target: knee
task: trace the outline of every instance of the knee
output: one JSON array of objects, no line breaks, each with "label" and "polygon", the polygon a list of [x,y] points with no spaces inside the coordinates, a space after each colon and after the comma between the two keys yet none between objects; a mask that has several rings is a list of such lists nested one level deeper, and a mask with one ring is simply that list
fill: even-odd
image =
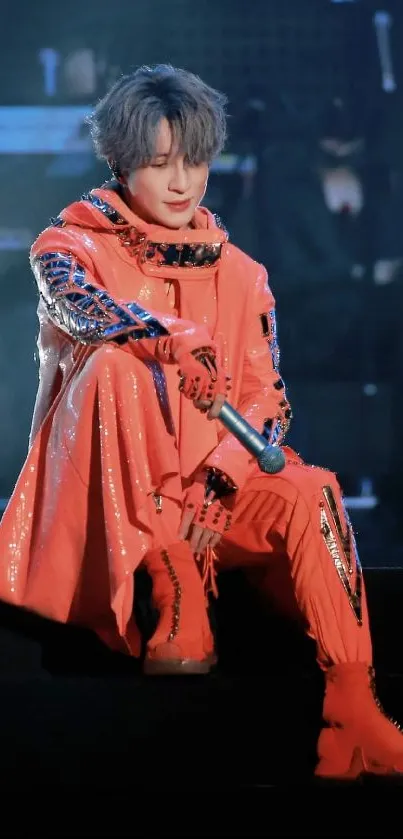
[{"label": "knee", "polygon": [[310,480],[313,491],[322,490],[323,487],[330,486],[334,492],[339,493],[340,489],[338,481],[335,473],[328,469],[327,469],[314,466],[310,468]]},{"label": "knee", "polygon": [[158,362],[153,361],[149,362],[134,355],[131,351],[112,344],[104,344],[92,352],[80,374],[77,381],[81,389],[84,383],[87,390],[106,390],[109,394],[114,393],[117,398],[123,397],[126,401],[131,393],[136,400],[139,394],[146,398],[145,403],[149,406],[154,403],[156,411],[162,411],[166,418],[170,417],[168,393],[166,387],[165,376]]},{"label": "knee", "polygon": [[291,481],[294,485],[298,493],[310,498],[314,496],[322,495],[325,487],[329,487],[336,498],[340,496],[341,490],[335,473],[330,470],[315,466],[305,466],[295,466],[292,475],[290,475]]},{"label": "knee", "polygon": [[111,343],[108,343],[96,348],[89,358],[85,366],[87,373],[96,379],[103,378],[109,374],[116,374],[123,373],[127,371],[135,375],[140,376],[145,372],[145,366],[144,362],[137,358],[131,353],[120,347]]}]

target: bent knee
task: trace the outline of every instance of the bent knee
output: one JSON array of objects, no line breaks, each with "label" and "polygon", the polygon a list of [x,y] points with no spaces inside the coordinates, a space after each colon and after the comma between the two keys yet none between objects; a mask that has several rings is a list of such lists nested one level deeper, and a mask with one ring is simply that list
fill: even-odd
[{"label": "bent knee", "polygon": [[330,487],[336,497],[340,494],[341,490],[335,473],[330,470],[316,466],[312,466],[305,464],[289,464],[287,468],[287,477],[299,493],[300,492],[311,497],[323,492],[324,487]]},{"label": "bent knee", "polygon": [[136,357],[132,352],[128,351],[123,347],[110,343],[105,343],[95,349],[89,357],[85,365],[85,370],[93,376],[98,377],[104,377],[108,372],[111,373],[129,371],[140,376],[146,372],[147,367],[143,360]]}]

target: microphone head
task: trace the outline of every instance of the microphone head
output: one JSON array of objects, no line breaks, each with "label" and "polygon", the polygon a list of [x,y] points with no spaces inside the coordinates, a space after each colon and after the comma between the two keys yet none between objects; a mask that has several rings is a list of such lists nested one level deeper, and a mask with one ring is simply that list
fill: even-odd
[{"label": "microphone head", "polygon": [[265,449],[260,454],[257,459],[261,471],[268,474],[274,474],[282,471],[286,464],[285,456],[280,447],[275,447],[271,445],[267,445]]}]

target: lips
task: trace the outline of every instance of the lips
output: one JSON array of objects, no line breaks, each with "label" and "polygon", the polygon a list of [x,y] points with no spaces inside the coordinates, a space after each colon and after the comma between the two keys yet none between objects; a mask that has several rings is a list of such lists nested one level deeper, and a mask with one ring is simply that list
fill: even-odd
[{"label": "lips", "polygon": [[191,204],[191,199],[181,202],[166,202],[166,204],[169,208],[170,210],[178,212],[183,211],[189,208]]}]

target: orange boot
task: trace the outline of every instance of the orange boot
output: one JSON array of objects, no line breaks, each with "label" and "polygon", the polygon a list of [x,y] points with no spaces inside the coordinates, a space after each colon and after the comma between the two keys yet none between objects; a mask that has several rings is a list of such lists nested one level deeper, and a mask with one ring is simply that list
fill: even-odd
[{"label": "orange boot", "polygon": [[214,662],[214,642],[206,609],[206,600],[202,580],[188,542],[182,541],[152,552],[145,557],[144,564],[152,579],[153,589],[153,602],[159,613],[159,621],[156,631],[148,642],[143,671],[148,675],[207,674]]},{"label": "orange boot", "polygon": [[338,664],[329,668],[326,673],[326,690],[324,702],[323,716],[329,727],[322,730],[318,744],[319,761],[315,773],[319,777],[327,778],[354,779],[365,773],[381,775],[389,775],[403,772],[403,735],[397,725],[387,718],[375,694],[374,675],[373,668],[367,664],[358,662]]}]

